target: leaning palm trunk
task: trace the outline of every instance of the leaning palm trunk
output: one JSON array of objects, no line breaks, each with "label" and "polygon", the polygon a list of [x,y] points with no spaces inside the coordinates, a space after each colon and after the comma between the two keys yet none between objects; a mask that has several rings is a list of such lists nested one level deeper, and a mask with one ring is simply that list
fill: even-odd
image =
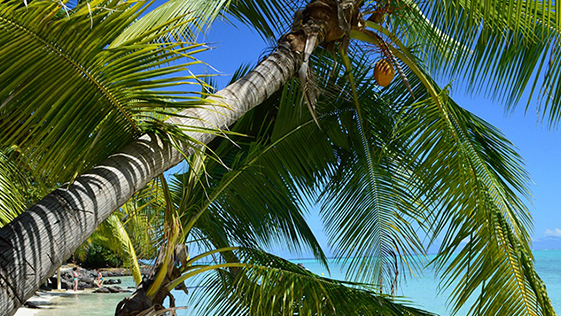
[{"label": "leaning palm trunk", "polygon": [[[0,230],[0,309],[3,315],[12,315],[35,291],[94,231],[113,211],[122,205],[136,192],[141,189],[152,179],[180,162],[184,156],[193,153],[195,143],[208,144],[216,135],[211,133],[185,132],[193,141],[191,145],[183,145],[180,151],[167,142],[154,135],[145,135],[126,147],[121,152],[111,156],[101,164],[77,178],[72,184],[57,189]],[[208,100],[225,106],[218,105],[186,110],[183,119],[173,118],[173,122],[179,125],[194,126],[211,129],[225,129],[248,111],[265,100],[291,78],[298,68],[300,57],[286,45],[281,44],[278,49],[251,72],[236,82],[216,94]]]}]

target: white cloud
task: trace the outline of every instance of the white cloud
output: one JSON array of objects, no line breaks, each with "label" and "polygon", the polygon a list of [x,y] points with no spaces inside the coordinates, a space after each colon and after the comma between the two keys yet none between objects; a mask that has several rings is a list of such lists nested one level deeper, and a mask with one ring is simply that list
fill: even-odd
[{"label": "white cloud", "polygon": [[544,237],[561,237],[561,229],[557,228],[556,228],[552,230],[550,229],[546,229],[544,233]]}]

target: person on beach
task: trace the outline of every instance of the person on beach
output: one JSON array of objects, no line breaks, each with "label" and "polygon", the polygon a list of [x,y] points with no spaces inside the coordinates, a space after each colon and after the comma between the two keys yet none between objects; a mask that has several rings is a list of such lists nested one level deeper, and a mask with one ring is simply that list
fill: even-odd
[{"label": "person on beach", "polygon": [[73,281],[74,285],[73,290],[76,291],[78,290],[78,287],[79,275],[77,271],[77,267],[74,267],[73,270]]},{"label": "person on beach", "polygon": [[99,287],[97,288],[101,288],[104,281],[103,282],[103,278],[100,267],[99,269],[98,267],[97,272],[97,276],[95,280],[94,279],[94,284],[95,284]]}]

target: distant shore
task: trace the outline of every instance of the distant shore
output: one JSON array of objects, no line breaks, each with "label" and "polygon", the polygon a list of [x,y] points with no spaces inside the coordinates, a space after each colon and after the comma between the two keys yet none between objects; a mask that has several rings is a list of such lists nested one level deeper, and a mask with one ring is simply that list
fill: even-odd
[{"label": "distant shore", "polygon": [[[83,290],[89,288],[96,288],[97,286],[96,280],[98,273],[97,269],[89,269],[70,264],[69,265],[65,265],[60,268],[60,279],[57,278],[57,271],[53,276],[49,277],[43,285],[38,289],[45,291],[60,289],[71,290],[74,286],[74,269],[78,269],[75,271],[78,275],[78,290]],[[132,274],[130,270],[126,268],[101,268],[102,278],[113,277],[118,277],[131,276]],[[142,275],[148,274],[152,266],[142,266],[140,271]],[[120,284],[120,280],[113,280],[113,282],[108,282],[109,280],[105,279],[104,285],[116,285]]]}]

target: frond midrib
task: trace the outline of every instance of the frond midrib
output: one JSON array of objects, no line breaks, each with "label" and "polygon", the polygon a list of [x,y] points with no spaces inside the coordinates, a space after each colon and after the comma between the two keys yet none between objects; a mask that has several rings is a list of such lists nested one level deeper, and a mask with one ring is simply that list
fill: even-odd
[{"label": "frond midrib", "polygon": [[[471,172],[480,176],[494,184],[496,183],[496,175],[490,170],[483,160],[479,152],[474,148],[472,143],[461,127],[462,125],[454,114],[449,115],[449,111],[439,104],[438,105],[446,126],[448,126],[449,130],[453,135],[463,156],[463,160],[468,163],[468,167]],[[532,309],[530,305],[527,288],[524,285],[524,281],[516,270],[516,263],[512,255],[508,250],[501,247],[505,251],[508,262],[508,269],[511,271],[521,295],[525,309],[530,314],[532,314]],[[503,193],[499,191],[496,185],[492,185],[484,184],[484,190],[489,193],[495,193],[500,199],[492,199],[493,204],[496,206],[497,215],[502,217],[504,216],[509,217],[508,206],[505,202]],[[513,245],[512,240],[506,240],[505,236],[498,235],[494,235],[502,241],[503,245]],[[523,234],[519,226],[512,222],[513,229],[517,229],[517,239],[525,236],[518,236],[518,234]],[[510,226],[505,227],[499,224],[499,228],[508,230]],[[482,168],[484,172],[478,172],[476,166]]]},{"label": "frond midrib", "polygon": [[59,58],[72,65],[72,67],[85,76],[101,93],[110,103],[114,105],[125,118],[137,133],[139,132],[137,125],[124,109],[124,108],[116,98],[91,74],[79,63],[73,59],[61,49],[50,43],[35,32],[23,25],[6,17],[0,16],[0,24],[6,24],[15,28],[28,35],[40,43],[50,51],[54,52]]}]

